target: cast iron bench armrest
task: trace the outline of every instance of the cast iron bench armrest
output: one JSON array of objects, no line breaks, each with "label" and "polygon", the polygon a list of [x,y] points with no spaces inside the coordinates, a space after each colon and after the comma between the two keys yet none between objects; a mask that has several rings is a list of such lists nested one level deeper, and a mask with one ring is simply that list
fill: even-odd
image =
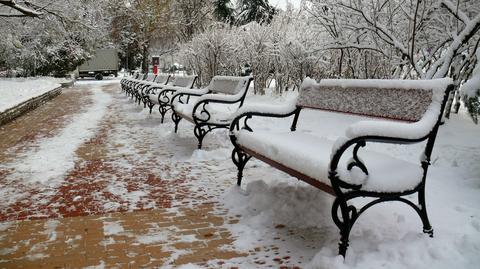
[{"label": "cast iron bench armrest", "polygon": [[175,99],[178,98],[178,101],[182,104],[181,97],[186,96],[187,96],[187,104],[190,96],[201,96],[206,94],[210,92],[209,91],[207,88],[203,88],[201,89],[188,89],[178,90],[176,94],[172,97],[171,104],[173,104]]},{"label": "cast iron bench armrest", "polygon": [[[332,148],[329,170],[331,175],[336,175],[337,169],[342,156],[348,153],[348,149],[353,146],[353,155],[347,165],[347,169],[350,170],[354,167],[357,167],[363,171],[368,176],[368,170],[366,166],[358,156],[358,150],[362,147],[366,147],[367,142],[395,144],[410,144],[419,143],[429,138],[430,134],[424,136],[419,138],[410,139],[399,137],[393,137],[377,136],[373,135],[369,136],[361,136],[352,138],[342,137],[338,138]],[[343,181],[338,177],[333,177],[336,182],[334,185],[348,189],[359,190],[363,185],[356,185]],[[425,161],[429,164],[429,160],[421,160]]]},{"label": "cast iron bench armrest", "polygon": [[[186,93],[184,94],[191,93],[193,89],[186,87],[170,85],[166,85],[160,88],[161,89],[159,93],[158,94],[158,99],[159,103],[167,105],[171,104],[174,96],[172,96],[172,99],[169,98],[167,94],[168,93]],[[162,97],[166,99],[168,101],[162,101],[161,99]],[[197,92],[198,94],[199,90],[193,90]]]},{"label": "cast iron bench armrest", "polygon": [[[225,104],[233,104],[240,103],[240,107],[243,103],[243,98],[244,94],[242,92],[241,94],[231,95],[207,94],[201,96],[196,102],[193,108],[192,115],[193,119],[197,122],[207,122],[211,119],[211,115],[206,106],[210,103]],[[198,113],[207,115],[207,119],[204,119],[197,117],[197,110],[199,110]]]},{"label": "cast iron bench armrest", "polygon": [[156,94],[156,90],[161,89],[165,88],[164,87],[164,85],[156,85],[148,87],[146,91],[145,90],[145,94],[149,94],[151,93]]},{"label": "cast iron bench armrest", "polygon": [[[171,104],[172,99],[173,100],[173,96],[171,101],[169,97],[168,97],[167,93],[171,92],[172,93],[178,92],[179,89],[185,89],[181,87],[169,86],[170,87],[166,86],[168,87],[163,87],[159,93],[158,94],[158,99],[159,103],[169,105],[167,104]],[[166,102],[161,100],[162,97],[166,99],[167,100]]]},{"label": "cast iron bench armrest", "polygon": [[[156,94],[156,90],[160,89],[160,90],[169,88],[173,88],[176,87],[168,84],[164,84],[158,83],[157,84],[149,86],[149,88],[147,90],[146,94],[152,93]],[[151,92],[152,91],[154,92]]]},{"label": "cast iron bench armrest", "polygon": [[[300,112],[301,108],[294,106],[273,106],[269,109],[261,108],[254,106],[246,106],[239,109],[234,117],[230,126],[230,137],[233,143],[236,139],[233,132],[242,129],[253,131],[248,125],[247,121],[254,116],[266,117],[285,118],[290,116],[295,115],[291,127],[291,131],[295,131],[297,122]],[[241,129],[240,123],[243,117],[244,119],[243,125]],[[284,108],[286,111],[280,111],[282,110],[278,108]]]}]

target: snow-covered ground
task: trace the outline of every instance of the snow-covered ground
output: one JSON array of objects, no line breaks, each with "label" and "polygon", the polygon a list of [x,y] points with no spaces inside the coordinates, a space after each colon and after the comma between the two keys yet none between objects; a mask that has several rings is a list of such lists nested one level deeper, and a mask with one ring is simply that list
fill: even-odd
[{"label": "snow-covered ground", "polygon": [[101,85],[110,84],[118,81],[125,77],[124,76],[124,75],[119,73],[119,76],[117,77],[111,76],[107,76],[103,77],[103,80],[95,80],[97,79],[91,77],[79,78],[76,80],[75,85]]},{"label": "snow-covered ground", "polygon": [[12,79],[2,78],[0,80],[0,112],[2,112],[32,98],[36,97],[56,88],[61,86],[58,84],[67,81],[64,79],[60,79],[48,77],[41,77],[37,78],[16,78]]},{"label": "snow-covered ground", "polygon": [[[99,122],[104,116],[106,112],[106,108],[111,102],[111,96],[103,92],[98,88],[93,88],[93,98],[94,104],[86,111],[75,116],[70,124],[65,127],[62,132],[51,138],[45,139],[35,152],[28,152],[27,156],[22,156],[22,162],[15,165],[16,169],[16,174],[25,181],[34,182],[42,182],[53,186],[58,179],[62,177],[70,170],[74,167],[75,159],[75,151],[84,143],[94,136]],[[54,166],[48,164],[53,163],[62,163],[62,165]]]},{"label": "snow-covered ground", "polygon": [[[240,188],[235,185],[236,169],[231,160],[232,147],[226,130],[218,130],[208,134],[204,141],[204,149],[197,150],[192,125],[185,121],[180,122],[179,133],[173,133],[173,124],[167,115],[165,124],[160,124],[158,112],[150,114],[118,91],[104,92],[98,86],[118,82],[113,81],[81,81],[81,85],[89,88],[94,101],[68,124],[58,137],[38,140],[39,145],[15,163],[5,164],[6,168],[21,168],[23,161],[31,163],[38,151],[50,156],[67,156],[63,159],[55,158],[56,162],[42,163],[50,178],[44,182],[30,182],[36,186],[61,181],[71,165],[75,150],[82,142],[92,138],[94,128],[103,129],[105,118],[109,122],[106,147],[108,152],[106,158],[119,176],[115,177],[107,171],[95,175],[95,179],[88,179],[89,184],[102,182],[104,189],[95,192],[95,201],[101,203],[98,207],[110,212],[126,204],[129,210],[136,210],[140,203],[144,209],[160,207],[150,193],[157,193],[156,186],[149,185],[142,174],[129,174],[132,169],[148,167],[148,172],[181,188],[187,188],[192,197],[199,196],[206,197],[229,211],[228,215],[239,216],[239,222],[225,224],[236,238],[233,248],[251,255],[226,261],[224,267],[252,268],[284,265],[311,268],[476,268],[480,262],[480,152],[480,127],[473,124],[464,110],[456,114],[441,127],[437,139],[428,176],[426,197],[430,220],[434,229],[434,239],[423,234],[420,220],[412,209],[403,204],[392,202],[378,205],[368,210],[355,224],[350,239],[350,246],[345,260],[337,255],[339,233],[331,218],[332,197],[253,158],[245,167],[243,184]],[[297,131],[329,139],[343,135],[347,126],[364,118],[307,110],[301,112]],[[419,150],[423,145],[404,146],[370,145],[373,150],[415,163],[419,159]],[[292,120],[255,118],[249,122],[254,130],[288,130]],[[246,104],[277,104],[289,102],[296,96],[296,92],[288,92],[282,97],[248,95]],[[55,144],[56,139],[72,144],[61,153],[45,150],[42,144]],[[3,192],[3,206],[19,198],[13,193]],[[173,206],[167,210],[175,213],[179,206],[190,206],[184,201],[172,201]],[[15,180],[23,170],[19,169],[8,175],[6,181]],[[104,229],[112,232],[123,228],[105,223]],[[169,236],[164,232],[150,235],[161,239]],[[85,131],[76,133],[78,125],[86,125]],[[127,182],[136,184],[133,189],[125,187]],[[217,261],[211,261],[211,267],[218,267]],[[178,180],[183,172],[185,180]],[[100,106],[109,106],[105,112]]]},{"label": "snow-covered ground", "polygon": [[[427,180],[427,203],[430,220],[434,228],[434,239],[422,233],[421,221],[411,208],[401,203],[393,202],[381,204],[369,209],[353,227],[346,259],[337,256],[339,233],[331,218],[332,197],[257,160],[250,161],[247,165],[242,187],[232,186],[229,191],[220,194],[221,200],[233,215],[242,215],[240,222],[229,227],[238,238],[235,243],[236,247],[246,250],[254,248],[259,245],[275,245],[279,250],[265,254],[282,257],[282,253],[292,261],[307,261],[302,265],[308,268],[476,268],[480,262],[480,159],[480,127],[473,123],[464,109],[458,115],[454,114],[439,131]],[[344,133],[347,126],[364,118],[307,110],[301,114],[297,132],[303,132],[324,138],[333,139]],[[225,135],[216,134],[215,149],[193,151],[192,158],[200,160],[215,160],[221,164],[211,169],[214,175],[203,177],[197,183],[211,189],[220,182],[227,181],[234,183],[234,173],[225,171],[225,167],[231,166],[229,145]],[[369,147],[379,152],[412,162],[418,162],[423,144],[408,146],[374,144]],[[249,122],[254,130],[288,130],[291,120],[254,119]],[[250,96],[246,103],[278,102],[282,103],[296,95],[291,93],[284,97],[266,101],[268,97]],[[239,260],[232,263],[245,264]]]}]

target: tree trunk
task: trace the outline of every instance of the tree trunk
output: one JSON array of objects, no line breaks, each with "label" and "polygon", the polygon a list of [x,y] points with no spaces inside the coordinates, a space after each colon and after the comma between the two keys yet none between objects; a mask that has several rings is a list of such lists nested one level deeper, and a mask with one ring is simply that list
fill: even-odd
[{"label": "tree trunk", "polygon": [[264,95],[265,93],[264,86],[265,88],[266,82],[266,78],[265,78],[262,76],[255,76],[254,81],[254,93],[257,94]]},{"label": "tree trunk", "polygon": [[142,70],[144,73],[148,73],[149,69],[148,49],[148,45],[144,45],[143,47],[142,54]]}]

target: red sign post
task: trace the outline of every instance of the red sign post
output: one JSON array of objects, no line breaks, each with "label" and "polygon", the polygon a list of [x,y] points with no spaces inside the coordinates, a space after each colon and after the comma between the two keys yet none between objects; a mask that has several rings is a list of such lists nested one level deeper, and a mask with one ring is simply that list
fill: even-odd
[{"label": "red sign post", "polygon": [[152,58],[153,72],[156,76],[158,74],[159,58],[158,56],[153,56]]}]

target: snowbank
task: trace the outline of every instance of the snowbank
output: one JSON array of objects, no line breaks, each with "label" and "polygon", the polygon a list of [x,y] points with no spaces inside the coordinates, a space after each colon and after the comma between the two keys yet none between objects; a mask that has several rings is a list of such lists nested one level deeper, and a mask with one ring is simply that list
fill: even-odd
[{"label": "snowbank", "polygon": [[60,83],[65,82],[65,79],[57,79],[53,78],[41,77],[42,78],[26,79],[0,79],[0,113],[30,99],[45,93],[61,86]]}]

